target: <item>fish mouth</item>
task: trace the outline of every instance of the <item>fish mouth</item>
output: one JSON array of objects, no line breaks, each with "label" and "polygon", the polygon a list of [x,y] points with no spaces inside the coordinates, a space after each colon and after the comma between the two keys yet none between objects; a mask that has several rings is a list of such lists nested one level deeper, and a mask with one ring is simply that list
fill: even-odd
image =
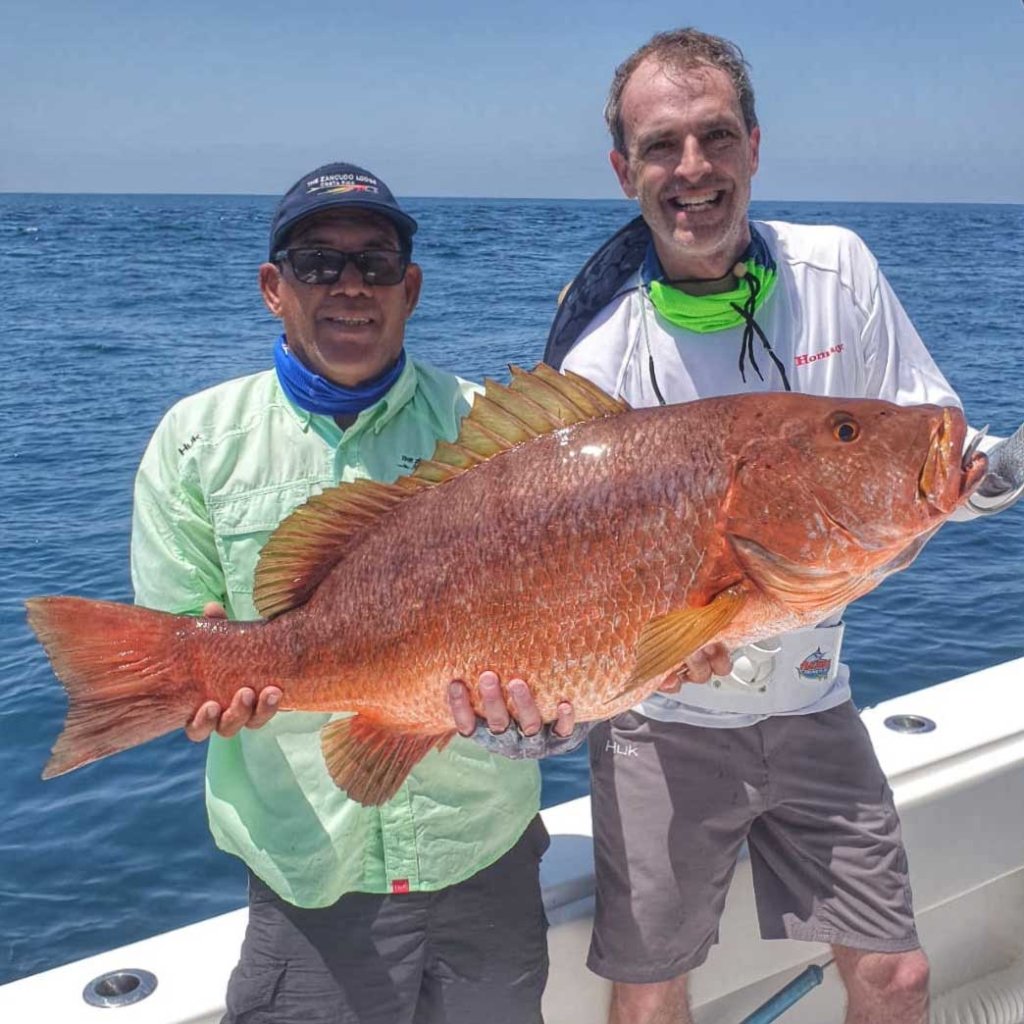
[{"label": "fish mouth", "polygon": [[964,452],[963,444],[966,434],[966,426],[963,416],[958,409],[947,407],[942,410],[942,417],[933,430],[928,451],[918,477],[918,495],[939,515],[949,515],[975,491],[987,471],[987,458],[976,449],[981,439],[980,434]]}]

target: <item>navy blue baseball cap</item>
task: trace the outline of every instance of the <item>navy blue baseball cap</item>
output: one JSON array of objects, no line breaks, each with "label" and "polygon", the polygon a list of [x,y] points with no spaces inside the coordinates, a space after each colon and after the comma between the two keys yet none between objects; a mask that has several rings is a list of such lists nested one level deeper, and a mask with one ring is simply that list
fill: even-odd
[{"label": "navy blue baseball cap", "polygon": [[413,235],[417,229],[417,222],[400,208],[391,191],[377,176],[355,165],[344,163],[331,163],[318,168],[300,178],[284,195],[277,207],[271,225],[269,254],[271,258],[284,244],[291,229],[300,221],[315,213],[332,208],[366,209],[380,214],[392,222],[406,251],[411,252]]}]

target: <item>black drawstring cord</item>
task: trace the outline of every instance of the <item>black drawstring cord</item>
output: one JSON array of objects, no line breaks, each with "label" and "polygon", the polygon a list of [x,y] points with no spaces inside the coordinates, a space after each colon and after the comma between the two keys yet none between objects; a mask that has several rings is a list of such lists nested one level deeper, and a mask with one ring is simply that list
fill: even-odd
[{"label": "black drawstring cord", "polygon": [[667,404],[659,388],[655,372],[653,354],[649,354],[649,372],[650,380],[659,403],[662,407]]},{"label": "black drawstring cord", "polygon": [[[674,286],[695,282],[706,283],[721,280],[730,275],[747,282],[749,293],[743,307],[735,303],[729,303],[744,320],[744,327],[739,358],[739,370],[742,380],[746,383],[745,368],[747,356],[759,379],[764,380],[755,358],[753,340],[755,333],[782,376],[784,388],[787,392],[792,390],[784,365],[775,353],[765,334],[754,318],[756,302],[761,286],[756,277],[748,272],[745,263],[738,263],[721,278],[709,279],[664,279],[665,283]],[[653,356],[648,339],[648,368],[650,380],[659,403],[662,407],[667,404],[661,392],[657,381]],[[644,329],[646,334],[646,319],[643,319]]]},{"label": "black drawstring cord", "polygon": [[792,391],[791,386],[783,364],[773,350],[765,334],[754,318],[757,297],[761,286],[755,275],[747,273],[746,265],[738,264],[733,272],[737,277],[747,282],[749,294],[743,307],[736,303],[729,303],[743,319],[745,324],[739,356],[739,369],[743,382],[746,383],[745,366],[747,358],[760,379],[764,380],[755,358],[753,340],[755,333],[781,374],[785,390]]}]

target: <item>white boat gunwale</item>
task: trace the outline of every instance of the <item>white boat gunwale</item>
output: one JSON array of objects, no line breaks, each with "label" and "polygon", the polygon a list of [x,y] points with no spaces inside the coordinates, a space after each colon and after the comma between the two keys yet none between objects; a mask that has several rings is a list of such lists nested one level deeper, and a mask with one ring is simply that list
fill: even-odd
[{"label": "white boat gunwale", "polygon": [[[933,966],[934,1022],[969,1020],[969,1007],[983,1005],[992,1021],[1015,1024],[1024,1018],[1024,817],[1024,657],[884,702],[862,713],[895,794],[908,850],[921,938]],[[108,972],[145,969],[157,977],[151,996],[116,1010],[116,1020],[125,1024],[212,1024],[220,1019],[227,976],[236,961],[247,917],[243,908],[0,986],[0,1020],[14,1022],[56,1019],[65,1024],[97,1024],[109,1010],[87,1005],[82,993],[90,981]],[[553,841],[542,868],[545,902],[550,922],[551,973],[544,1008],[547,1024],[604,1023],[610,985],[584,968],[594,893],[589,798],[583,797],[543,811]],[[691,980],[696,1019],[703,1024],[735,1024],[808,965],[827,959],[827,947],[807,943],[759,940],[748,862],[744,859],[737,869],[722,924],[720,942]],[[785,1024],[841,1024],[843,996],[833,969],[823,984],[784,1015]],[[886,727],[885,719],[910,714],[933,720],[935,730],[901,734]]]}]

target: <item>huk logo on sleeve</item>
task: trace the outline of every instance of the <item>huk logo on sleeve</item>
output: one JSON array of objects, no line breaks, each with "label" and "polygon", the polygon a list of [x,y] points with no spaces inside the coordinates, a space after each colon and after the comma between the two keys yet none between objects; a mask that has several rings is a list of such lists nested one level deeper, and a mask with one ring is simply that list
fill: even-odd
[{"label": "huk logo on sleeve", "polygon": [[183,455],[200,439],[201,435],[197,434],[192,434],[189,440],[185,442],[178,447],[179,455]]}]

